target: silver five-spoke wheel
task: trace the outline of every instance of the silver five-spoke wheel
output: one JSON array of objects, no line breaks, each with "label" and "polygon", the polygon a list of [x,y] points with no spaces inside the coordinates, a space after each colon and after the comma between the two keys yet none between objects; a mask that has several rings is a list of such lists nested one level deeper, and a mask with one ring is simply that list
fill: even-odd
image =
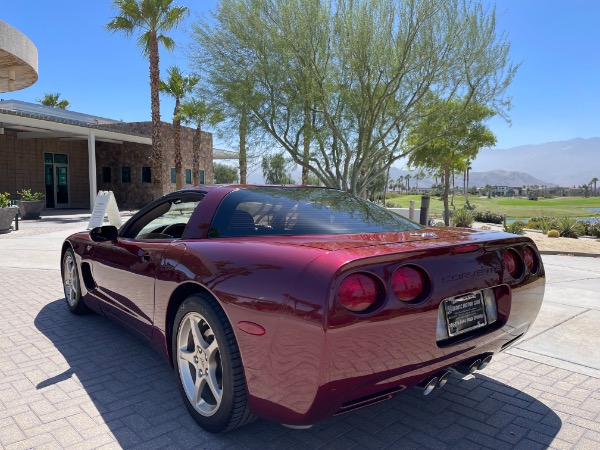
[{"label": "silver five-spoke wheel", "polygon": [[202,427],[211,432],[229,431],[250,422],[255,419],[248,406],[244,371],[239,350],[233,329],[222,307],[213,297],[206,293],[197,293],[184,300],[179,307],[172,322],[171,351],[173,365],[178,373],[177,380],[185,405],[191,415]]},{"label": "silver five-spoke wheel", "polygon": [[63,263],[63,280],[65,295],[65,297],[70,307],[74,307],[78,299],[79,287],[79,278],[78,278],[76,265],[72,253],[68,252],[65,255]]},{"label": "silver five-spoke wheel", "polygon": [[68,248],[63,255],[61,270],[63,284],[66,302],[70,311],[75,314],[81,314],[86,313],[88,309],[82,299],[81,290],[80,279],[74,252],[71,248]]},{"label": "silver five-spoke wheel", "polygon": [[179,372],[184,390],[194,409],[203,416],[211,416],[219,409],[223,394],[223,371],[218,342],[214,332],[208,322],[199,312],[189,312],[182,320],[177,336],[178,360]]}]

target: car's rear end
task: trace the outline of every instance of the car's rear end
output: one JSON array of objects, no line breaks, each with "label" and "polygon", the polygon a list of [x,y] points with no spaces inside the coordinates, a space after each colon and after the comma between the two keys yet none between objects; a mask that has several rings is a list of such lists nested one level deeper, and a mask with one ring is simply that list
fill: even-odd
[{"label": "car's rear end", "polygon": [[[237,335],[246,375],[250,406],[257,415],[291,425],[311,425],[331,415],[344,413],[386,399],[414,385],[422,384],[426,392],[444,384],[449,368],[467,372],[482,369],[496,352],[502,351],[526,332],[540,309],[544,291],[544,269],[535,245],[529,238],[506,233],[437,227],[424,228],[377,206],[343,192],[316,188],[283,188],[271,187],[236,190],[222,199],[207,236],[227,240],[242,238],[241,255],[260,256],[260,263],[279,270],[277,276],[253,278],[258,297],[227,309],[231,320],[253,321],[264,325],[265,332],[261,337],[242,332]],[[227,291],[229,296],[237,299],[250,295],[237,289]]]},{"label": "car's rear end", "polygon": [[[543,297],[545,282],[543,265],[537,249],[530,239],[504,233],[429,228],[414,232],[373,234],[369,245],[363,239],[329,242],[315,240],[303,244],[332,250],[315,262],[306,277],[321,273],[345,260],[331,279],[327,309],[324,315],[322,348],[315,348],[314,353],[319,353],[320,367],[298,377],[305,381],[295,392],[305,392],[301,415],[287,415],[287,421],[297,425],[314,423],[327,416],[345,413],[387,399],[412,386],[421,385],[426,393],[443,385],[452,369],[467,373],[484,368],[493,356],[523,336],[537,316]],[[308,389],[307,381],[314,379],[316,391]],[[312,353],[303,367],[308,365],[316,358]],[[304,348],[311,345],[307,337]],[[314,332],[313,341],[321,334]],[[293,375],[286,380],[294,383]]]}]

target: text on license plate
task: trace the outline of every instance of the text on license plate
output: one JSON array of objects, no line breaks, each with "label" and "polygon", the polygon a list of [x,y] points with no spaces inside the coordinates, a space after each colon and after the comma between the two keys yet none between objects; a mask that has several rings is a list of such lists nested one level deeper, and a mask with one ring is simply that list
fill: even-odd
[{"label": "text on license plate", "polygon": [[481,291],[468,294],[445,300],[444,307],[449,336],[451,337],[487,325],[484,300]]}]

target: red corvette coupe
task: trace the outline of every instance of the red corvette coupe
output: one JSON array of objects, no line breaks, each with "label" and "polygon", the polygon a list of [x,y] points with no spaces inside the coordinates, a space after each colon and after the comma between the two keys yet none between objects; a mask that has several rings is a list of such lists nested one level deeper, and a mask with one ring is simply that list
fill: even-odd
[{"label": "red corvette coupe", "polygon": [[148,340],[174,366],[183,400],[194,419],[211,432],[234,429],[259,416],[294,427],[307,427],[323,419],[382,401],[418,384],[426,393],[446,383],[450,369],[469,374],[486,366],[493,356],[523,336],[535,319],[542,302],[545,284],[543,265],[534,243],[528,238],[507,233],[438,227],[423,227],[342,191],[309,187],[204,186],[170,193],[146,206],[120,228],[105,226],[69,236],[62,247],[62,273],[67,307],[77,315],[90,309],[116,320]]}]

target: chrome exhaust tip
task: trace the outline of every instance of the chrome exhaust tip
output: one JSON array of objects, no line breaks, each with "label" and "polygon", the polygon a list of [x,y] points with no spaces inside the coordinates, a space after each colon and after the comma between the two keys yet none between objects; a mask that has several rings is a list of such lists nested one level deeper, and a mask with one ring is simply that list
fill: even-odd
[{"label": "chrome exhaust tip", "polygon": [[438,385],[439,380],[437,376],[434,376],[430,378],[427,378],[417,385],[419,388],[423,390],[423,395],[427,395],[431,393]]},{"label": "chrome exhaust tip", "polygon": [[482,360],[478,367],[478,370],[481,370],[485,368],[490,363],[492,359],[492,355],[488,355]]},{"label": "chrome exhaust tip", "polygon": [[304,430],[309,429],[313,427],[313,425],[296,425],[284,424],[282,423],[281,425],[287,428],[298,430]]},{"label": "chrome exhaust tip", "polygon": [[480,366],[482,363],[481,359],[476,359],[474,360],[465,362],[456,366],[455,369],[461,373],[465,375],[471,374],[475,372]]},{"label": "chrome exhaust tip", "polygon": [[450,372],[448,371],[446,371],[440,375],[438,379],[437,386],[435,387],[439,388],[443,387],[447,382],[450,376]]}]

